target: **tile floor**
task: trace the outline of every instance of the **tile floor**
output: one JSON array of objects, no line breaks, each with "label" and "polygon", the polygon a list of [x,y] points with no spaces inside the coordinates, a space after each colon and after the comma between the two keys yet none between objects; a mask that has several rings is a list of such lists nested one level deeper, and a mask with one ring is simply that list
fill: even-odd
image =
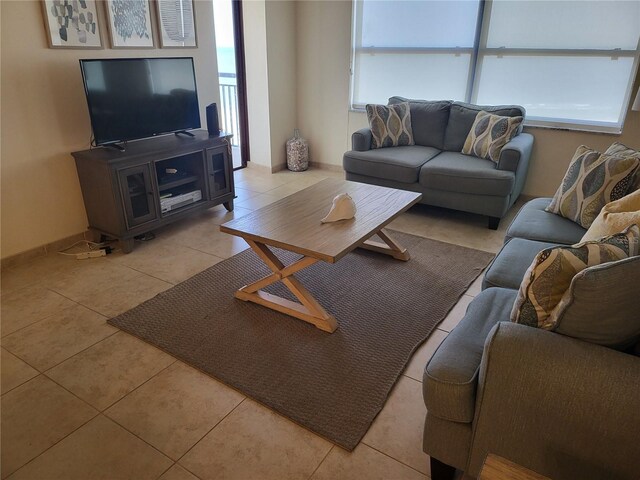
[{"label": "tile floor", "polygon": [[[155,240],[138,244],[130,255],[118,253],[102,258],[80,261],[54,254],[2,272],[1,310],[1,479],[160,479],[164,480],[227,479],[425,479],[429,474],[428,456],[421,451],[422,427],[425,410],[421,393],[422,369],[434,351],[463,315],[467,305],[480,290],[478,279],[415,355],[376,420],[354,453],[345,451],[157,349],[108,325],[106,319],[125,311],[218,262],[247,248],[243,241],[219,232],[217,225],[261,207],[326,178],[343,174],[314,170],[302,173],[282,172],[270,176],[249,168],[235,173],[238,199],[233,214],[221,206],[157,231]],[[393,229],[493,252],[499,250],[509,218],[504,219],[499,231],[489,231],[482,217],[418,205],[392,223]],[[509,214],[513,216],[520,203]]]}]

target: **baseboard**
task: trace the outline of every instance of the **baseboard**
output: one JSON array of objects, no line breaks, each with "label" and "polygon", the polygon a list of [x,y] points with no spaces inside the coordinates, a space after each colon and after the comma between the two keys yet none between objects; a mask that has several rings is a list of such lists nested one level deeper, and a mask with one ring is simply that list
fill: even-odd
[{"label": "baseboard", "polygon": [[86,232],[75,234],[56,241],[9,256],[0,260],[0,269],[2,270],[22,265],[32,260],[60,250],[78,241],[83,240],[91,239],[91,233],[87,230]]},{"label": "baseboard", "polygon": [[287,170],[287,165],[286,163],[282,163],[284,164],[275,165],[271,167],[271,173],[276,173],[280,171]]},{"label": "baseboard", "polygon": [[329,171],[334,172],[343,172],[344,170],[342,165],[329,164],[317,162],[310,162],[310,166],[317,169]]}]

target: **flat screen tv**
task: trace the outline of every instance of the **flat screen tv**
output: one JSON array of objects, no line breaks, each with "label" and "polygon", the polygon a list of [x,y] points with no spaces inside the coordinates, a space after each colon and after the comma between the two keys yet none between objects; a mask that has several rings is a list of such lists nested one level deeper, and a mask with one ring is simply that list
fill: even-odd
[{"label": "flat screen tv", "polygon": [[80,62],[85,91],[96,145],[102,145],[149,137],[201,127],[193,59],[189,57],[168,58],[87,59]]}]

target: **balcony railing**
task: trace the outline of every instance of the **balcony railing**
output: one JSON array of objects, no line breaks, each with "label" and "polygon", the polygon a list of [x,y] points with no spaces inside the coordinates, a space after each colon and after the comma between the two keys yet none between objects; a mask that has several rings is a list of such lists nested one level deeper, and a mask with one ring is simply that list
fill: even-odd
[{"label": "balcony railing", "polygon": [[219,73],[220,97],[220,104],[219,114],[221,123],[221,127],[225,132],[233,134],[232,141],[232,146],[239,146],[241,141],[239,125],[238,104],[236,78],[236,73]]}]

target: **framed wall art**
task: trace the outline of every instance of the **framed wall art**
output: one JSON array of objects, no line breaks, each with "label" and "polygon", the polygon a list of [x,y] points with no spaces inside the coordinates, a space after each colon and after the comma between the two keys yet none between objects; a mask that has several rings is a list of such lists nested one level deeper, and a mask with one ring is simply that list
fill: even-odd
[{"label": "framed wall art", "polygon": [[150,5],[148,0],[106,0],[106,6],[108,22],[111,44],[112,48],[153,48],[154,44],[151,24]]},{"label": "framed wall art", "polygon": [[91,48],[98,49],[102,48],[102,43],[95,0],[42,0],[43,12],[50,48]]},{"label": "framed wall art", "polygon": [[174,48],[197,47],[194,4],[193,0],[157,0],[157,8],[160,44],[161,48]]}]

